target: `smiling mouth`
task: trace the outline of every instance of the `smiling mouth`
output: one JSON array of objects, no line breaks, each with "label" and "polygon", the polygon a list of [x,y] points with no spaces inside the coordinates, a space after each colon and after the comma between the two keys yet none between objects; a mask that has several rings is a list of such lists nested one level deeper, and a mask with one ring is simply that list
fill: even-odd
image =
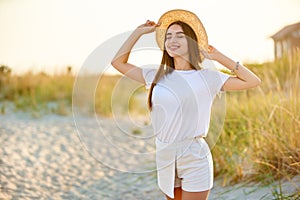
[{"label": "smiling mouth", "polygon": [[177,45],[173,45],[168,48],[172,51],[175,51],[179,49],[181,47]]}]

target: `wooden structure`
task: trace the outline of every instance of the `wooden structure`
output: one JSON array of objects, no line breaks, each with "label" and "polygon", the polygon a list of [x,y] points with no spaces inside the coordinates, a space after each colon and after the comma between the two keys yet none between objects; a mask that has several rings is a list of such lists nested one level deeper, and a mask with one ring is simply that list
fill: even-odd
[{"label": "wooden structure", "polygon": [[280,30],[272,36],[271,37],[274,41],[274,56],[275,60],[282,58],[285,55],[293,57],[295,54],[295,52],[298,48],[298,52],[300,49],[300,22],[286,26]]}]

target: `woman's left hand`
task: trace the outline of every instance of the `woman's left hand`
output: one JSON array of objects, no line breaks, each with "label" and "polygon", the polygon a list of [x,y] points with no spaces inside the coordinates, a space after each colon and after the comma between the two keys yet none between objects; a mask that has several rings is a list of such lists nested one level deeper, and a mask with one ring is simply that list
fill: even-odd
[{"label": "woman's left hand", "polygon": [[205,58],[212,60],[217,60],[218,58],[221,54],[216,48],[211,45],[208,45],[208,47],[207,51],[203,50],[201,51],[203,54]]}]

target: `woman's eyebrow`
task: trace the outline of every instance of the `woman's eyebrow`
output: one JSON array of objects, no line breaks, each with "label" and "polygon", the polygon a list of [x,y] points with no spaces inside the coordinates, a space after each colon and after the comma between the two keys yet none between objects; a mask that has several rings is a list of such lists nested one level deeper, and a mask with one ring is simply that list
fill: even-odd
[{"label": "woman's eyebrow", "polygon": [[[184,32],[180,31],[175,33],[176,35],[179,34],[184,34]],[[172,35],[172,33],[167,33],[167,35]]]}]

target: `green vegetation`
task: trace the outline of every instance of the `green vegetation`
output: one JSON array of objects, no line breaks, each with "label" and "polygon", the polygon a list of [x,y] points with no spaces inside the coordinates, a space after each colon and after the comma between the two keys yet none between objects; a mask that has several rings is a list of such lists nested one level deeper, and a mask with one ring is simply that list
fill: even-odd
[{"label": "green vegetation", "polygon": [[289,181],[295,175],[300,173],[300,142],[299,138],[300,132],[300,83],[299,79],[300,75],[300,51],[298,56],[292,60],[287,57],[279,61],[257,65],[253,64],[248,66],[262,79],[262,83],[260,87],[246,91],[230,93],[227,93],[226,99],[227,107],[224,129],[216,145],[213,150],[215,165],[215,174],[222,175],[224,185],[231,183],[235,183],[242,180],[258,181],[267,184],[283,178]]},{"label": "green vegetation", "polygon": [[21,110],[22,111],[31,112],[34,116],[38,116],[44,113],[54,113],[64,115],[68,113],[67,106],[71,104],[73,82],[74,80],[70,72],[68,73],[56,75],[51,76],[44,73],[33,74],[32,72],[28,72],[22,75],[12,75],[10,70],[8,66],[1,65],[0,68],[0,94],[1,108],[1,112],[3,115],[6,111],[7,102],[12,102],[14,106],[13,110],[17,111]]},{"label": "green vegetation", "polygon": [[[0,114],[6,114],[8,105],[9,104],[13,103],[13,111],[20,111],[31,112],[35,116],[41,116],[42,114],[53,113],[61,115],[68,115],[72,113],[72,100],[73,88],[76,78],[72,73],[71,67],[67,67],[66,73],[51,75],[49,75],[43,72],[35,74],[31,72],[28,72],[22,75],[13,75],[11,70],[8,66],[2,65],[0,69]],[[82,106],[87,106],[91,115],[94,111],[98,114],[107,116],[111,116],[113,111],[119,114],[126,114],[126,112],[132,112],[136,114],[143,114],[147,111],[145,107],[139,104],[140,101],[138,95],[146,92],[144,88],[136,82],[124,77],[117,75],[104,75],[100,77],[92,75],[87,75],[82,83],[90,84],[92,82],[97,84],[96,89],[94,93],[87,93],[94,96],[93,102],[89,103],[94,105],[87,105],[87,102],[82,102]],[[85,93],[78,98],[85,100]],[[112,110],[112,106],[116,108],[120,110]],[[86,85],[86,88],[91,88],[91,85]],[[86,90],[83,86],[79,89]]]}]

